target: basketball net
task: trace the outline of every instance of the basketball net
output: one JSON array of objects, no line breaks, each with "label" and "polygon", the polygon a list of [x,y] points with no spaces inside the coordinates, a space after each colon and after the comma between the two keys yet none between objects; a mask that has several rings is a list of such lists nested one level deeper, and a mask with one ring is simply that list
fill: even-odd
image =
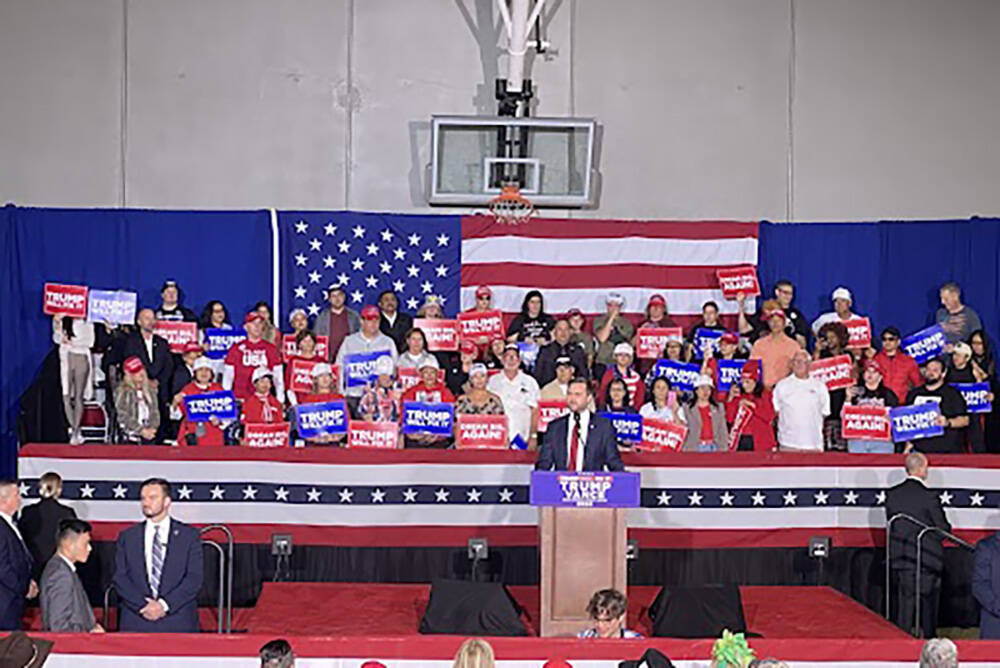
[{"label": "basketball net", "polygon": [[500,194],[489,201],[488,208],[489,212],[498,223],[509,225],[518,225],[527,222],[535,213],[535,209],[532,203],[520,193],[520,188],[515,184],[503,185]]}]

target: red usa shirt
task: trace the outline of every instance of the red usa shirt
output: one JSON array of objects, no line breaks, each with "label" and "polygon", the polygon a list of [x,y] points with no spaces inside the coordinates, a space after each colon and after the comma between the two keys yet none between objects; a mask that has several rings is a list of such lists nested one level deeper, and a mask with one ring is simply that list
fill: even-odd
[{"label": "red usa shirt", "polygon": [[455,400],[454,396],[448,388],[442,384],[437,384],[431,388],[427,388],[422,382],[417,385],[411,387],[404,392],[401,399],[404,403],[410,401],[432,403],[453,403]]},{"label": "red usa shirt", "polygon": [[225,357],[225,365],[234,367],[233,391],[236,397],[241,400],[249,397],[255,393],[251,380],[254,369],[261,366],[272,369],[280,363],[280,357],[277,347],[272,343],[262,340],[255,342],[246,340],[232,346]]}]

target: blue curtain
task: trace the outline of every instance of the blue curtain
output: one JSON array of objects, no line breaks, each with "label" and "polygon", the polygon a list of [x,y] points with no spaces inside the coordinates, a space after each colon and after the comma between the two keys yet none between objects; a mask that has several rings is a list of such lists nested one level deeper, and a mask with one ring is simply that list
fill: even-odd
[{"label": "blue curtain", "polygon": [[889,221],[873,223],[813,223],[803,224],[761,223],[760,231],[759,274],[766,294],[770,294],[774,282],[785,277],[796,284],[796,304],[809,319],[832,309],[830,295],[835,287],[842,285],[853,291],[855,313],[871,317],[875,331],[893,324],[905,335],[931,324],[939,304],[938,289],[946,281],[957,281],[963,289],[963,301],[978,312],[988,333],[995,337],[1000,331],[996,306],[1000,301],[1000,218],[974,218],[969,220],[924,222],[910,221]]},{"label": "blue curtain", "polygon": [[43,284],[48,281],[81,284],[101,289],[128,289],[138,292],[140,306],[158,306],[160,286],[165,278],[176,278],[182,289],[183,303],[198,312],[209,299],[222,299],[234,318],[240,317],[255,301],[272,297],[272,251],[269,215],[267,211],[219,212],[23,208],[10,206],[0,209],[0,323],[0,422],[0,472],[11,476],[15,471],[17,399],[30,383],[51,345],[51,321],[41,310]]}]

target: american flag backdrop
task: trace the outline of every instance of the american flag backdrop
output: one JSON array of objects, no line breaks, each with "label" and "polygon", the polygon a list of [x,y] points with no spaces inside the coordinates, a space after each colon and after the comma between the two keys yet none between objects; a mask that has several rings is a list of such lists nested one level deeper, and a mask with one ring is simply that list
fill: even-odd
[{"label": "american flag backdrop", "polygon": [[473,306],[476,285],[491,285],[495,306],[509,316],[518,312],[525,292],[535,287],[545,294],[547,312],[556,316],[575,306],[590,315],[604,312],[604,296],[611,290],[624,295],[626,313],[641,314],[650,295],[657,292],[665,296],[670,313],[681,326],[693,323],[705,301],[716,300],[724,316],[736,314],[736,302],[724,300],[715,278],[716,268],[758,264],[758,223],[717,221],[652,221],[535,219],[519,226],[502,225],[487,216],[416,215],[302,211],[279,213],[281,310],[285,314],[298,306],[314,317],[325,304],[327,289],[336,284],[344,288],[352,309],[375,303],[380,292],[392,288],[400,297],[400,308],[413,314],[429,294],[439,297],[448,316]]}]

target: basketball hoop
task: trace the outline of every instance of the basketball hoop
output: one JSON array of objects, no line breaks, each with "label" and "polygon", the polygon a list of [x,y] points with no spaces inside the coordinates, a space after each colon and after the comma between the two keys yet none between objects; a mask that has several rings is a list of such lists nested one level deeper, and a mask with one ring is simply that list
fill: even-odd
[{"label": "basketball hoop", "polygon": [[520,194],[520,189],[516,184],[502,185],[501,194],[491,199],[488,205],[489,212],[498,223],[509,225],[518,225],[526,222],[535,214],[535,208],[531,202]]}]

